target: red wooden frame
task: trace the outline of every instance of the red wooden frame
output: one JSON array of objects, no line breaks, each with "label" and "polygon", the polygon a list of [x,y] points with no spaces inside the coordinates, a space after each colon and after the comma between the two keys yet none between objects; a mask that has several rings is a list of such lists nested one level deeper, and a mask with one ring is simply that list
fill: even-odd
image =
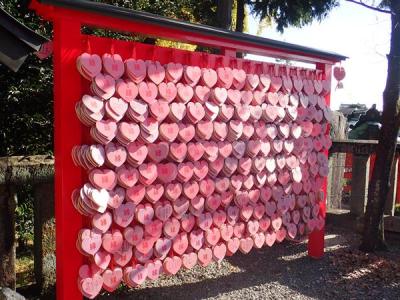
[{"label": "red wooden frame", "polygon": [[[84,127],[75,116],[75,104],[87,87],[87,83],[83,80],[76,69],[76,58],[90,46],[90,51],[100,53],[109,51],[103,43],[104,39],[92,37],[86,38],[81,32],[81,26],[88,25],[99,28],[108,28],[118,31],[129,32],[161,37],[167,39],[204,45],[222,49],[225,56],[235,57],[237,51],[277,57],[292,60],[297,60],[316,63],[316,69],[321,70],[330,81],[332,65],[338,60],[329,60],[307,53],[279,51],[268,46],[256,46],[246,41],[240,42],[234,41],[227,38],[211,38],[199,33],[187,33],[177,29],[166,30],[158,24],[143,24],[134,20],[128,20],[99,15],[83,11],[78,11],[44,4],[34,1],[30,5],[40,15],[54,24],[54,90],[55,98],[54,102],[55,124],[55,181],[56,237],[57,299],[67,300],[76,299],[82,299],[82,295],[78,289],[76,282],[79,267],[83,262],[83,257],[76,248],[76,239],[79,231],[85,224],[85,220],[74,208],[70,199],[72,190],[80,186],[85,176],[81,169],[74,166],[71,156],[71,150],[74,145],[82,144],[89,141]],[[310,257],[317,258],[322,257],[324,250],[324,229],[313,232],[309,237],[308,249]],[[122,55],[128,56],[127,49],[117,45],[127,42],[115,41],[114,45]],[[198,64],[202,54],[195,52],[192,56],[190,63]],[[325,217],[325,202],[321,202],[321,214]],[[329,94],[325,99],[329,106],[330,99]],[[160,52],[173,50],[159,48]],[[327,183],[325,179],[324,188],[325,196]],[[97,43],[90,43],[95,39]],[[140,56],[145,53],[136,54]]]}]

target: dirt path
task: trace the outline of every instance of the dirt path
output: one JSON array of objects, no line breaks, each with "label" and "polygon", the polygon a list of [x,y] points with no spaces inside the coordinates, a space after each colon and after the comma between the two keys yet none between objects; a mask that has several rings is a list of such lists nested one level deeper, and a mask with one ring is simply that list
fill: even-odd
[{"label": "dirt path", "polygon": [[181,271],[175,276],[165,276],[154,282],[149,282],[144,286],[136,290],[122,291],[111,296],[105,295],[99,298],[104,300],[119,299],[172,299],[176,300],[185,299],[301,299],[400,299],[400,250],[398,246],[395,253],[384,254],[384,257],[362,254],[355,250],[358,242],[358,236],[336,228],[328,228],[326,238],[326,254],[322,260],[312,260],[307,255],[307,243],[296,244],[286,243],[259,250],[253,250],[247,255],[237,254],[230,258],[224,260],[221,265],[213,264],[205,268],[196,267],[191,270]]}]

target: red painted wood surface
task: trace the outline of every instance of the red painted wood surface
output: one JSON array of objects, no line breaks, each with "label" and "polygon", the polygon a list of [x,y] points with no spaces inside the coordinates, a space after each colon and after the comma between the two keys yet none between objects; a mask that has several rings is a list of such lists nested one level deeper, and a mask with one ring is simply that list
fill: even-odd
[{"label": "red painted wood surface", "polygon": [[343,187],[343,191],[347,193],[351,193],[351,187],[352,171],[351,173],[352,167],[352,153],[346,153],[345,164],[345,169],[343,177],[349,180],[349,182],[346,181]]},{"label": "red painted wood surface", "polygon": [[352,171],[351,173],[352,167],[352,154],[350,153],[346,153],[345,165],[345,169],[344,173],[343,178],[349,180],[345,182],[343,187],[343,191],[347,193],[351,193],[351,187]]},{"label": "red painted wood surface", "polygon": [[[317,259],[322,257],[324,253],[324,241],[325,227],[321,230],[316,229],[309,235],[308,250],[308,255],[313,258]],[[324,201],[320,201],[320,212],[325,219],[326,215],[326,206],[327,188],[328,180],[325,176],[323,187],[324,195]],[[331,65],[323,64],[317,64],[316,67],[317,69],[322,71],[325,75],[327,80],[331,81],[332,67]],[[324,97],[328,106],[330,105],[330,94]],[[328,156],[328,150],[325,151],[326,156]],[[330,130],[330,126],[328,126],[328,134]]]},{"label": "red painted wood surface", "polygon": [[398,178],[397,183],[398,183],[396,187],[396,204],[400,204],[400,186],[399,181],[400,183],[399,179],[400,175],[400,163],[398,166]]},{"label": "red painted wood surface", "polygon": [[76,58],[81,52],[81,43],[80,24],[74,20],[61,19],[54,22],[54,87],[55,157],[55,204],[56,226],[56,254],[57,286],[57,299],[81,299],[82,295],[77,287],[76,281],[78,270],[83,261],[83,257],[77,250],[75,245],[78,232],[83,226],[83,218],[73,207],[71,201],[71,191],[82,183],[83,173],[81,169],[74,166],[71,156],[71,149],[74,145],[83,143],[83,127],[75,116],[75,101],[81,97],[81,78],[75,67]]},{"label": "red painted wood surface", "polygon": [[[83,261],[82,256],[77,250],[75,244],[79,229],[85,225],[83,219],[73,207],[70,197],[73,189],[79,187],[84,178],[83,171],[73,165],[70,153],[73,146],[84,143],[88,137],[84,136],[83,127],[75,116],[74,106],[88,84],[84,85],[76,68],[75,62],[77,57],[81,52],[89,50],[93,53],[113,52],[114,50],[126,56],[130,55],[146,59],[154,59],[166,64],[174,55],[174,61],[201,66],[215,65],[222,62],[213,55],[208,56],[206,65],[204,60],[205,56],[201,53],[195,52],[188,56],[182,51],[156,47],[134,47],[134,43],[130,42],[128,47],[122,47],[127,42],[112,40],[111,45],[109,40],[92,37],[88,39],[80,34],[81,26],[86,25],[103,28],[109,28],[120,31],[136,32],[145,35],[162,37],[168,39],[205,45],[225,49],[225,55],[233,56],[234,51],[244,50],[251,53],[318,63],[317,68],[324,71],[330,80],[332,62],[304,53],[289,53],[281,52],[265,47],[258,47],[245,43],[234,43],[228,39],[212,39],[200,34],[184,34],[178,30],[164,30],[160,25],[141,24],[132,20],[122,20],[43,5],[33,0],[32,6],[41,16],[54,22],[54,61],[55,83],[55,138],[56,176],[55,180],[57,233],[57,299],[81,299],[82,296],[78,289],[76,281],[78,270]],[[324,247],[324,230],[312,232],[309,238],[309,255],[314,258],[319,258],[323,255]],[[324,217],[326,205],[323,201],[320,208]],[[326,180],[323,187],[326,196]],[[328,95],[326,101],[328,105],[330,100]]]},{"label": "red painted wood surface", "polygon": [[374,167],[375,163],[376,156],[377,155],[373,154],[370,156],[370,160],[369,175],[369,181],[371,180]]}]

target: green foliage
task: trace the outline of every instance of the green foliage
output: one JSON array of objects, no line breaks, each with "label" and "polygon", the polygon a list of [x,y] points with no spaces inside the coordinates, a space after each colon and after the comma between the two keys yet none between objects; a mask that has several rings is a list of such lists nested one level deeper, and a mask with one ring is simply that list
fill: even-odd
[{"label": "green foliage", "polygon": [[253,1],[247,1],[252,13],[260,19],[270,19],[276,23],[278,31],[282,32],[289,26],[301,27],[312,22],[314,20],[323,20],[333,8],[339,5],[339,0],[307,0],[309,1],[299,0],[284,1],[280,0],[255,0]]},{"label": "green foliage", "polygon": [[[232,10],[232,23],[231,27],[233,31],[235,30],[237,22],[237,17],[238,1],[236,0],[233,1]],[[249,26],[248,21],[249,13],[248,8],[249,7],[245,6],[244,11],[243,30],[244,34],[245,33],[249,31],[248,24]]]},{"label": "green foliage", "polygon": [[[45,154],[52,153],[52,98],[52,65],[51,58],[41,61],[31,54],[28,58],[17,74],[13,72],[4,66],[0,65],[0,99],[1,103],[0,110],[0,156],[39,154]],[[5,1],[0,1],[1,6],[8,12],[32,29],[41,34],[49,38],[51,35],[51,26],[46,22],[41,21],[33,12],[28,11],[21,1],[13,0],[7,0]]]},{"label": "green foliage", "polygon": [[29,1],[27,0],[0,0],[0,7],[1,7],[15,18],[20,21],[28,27],[40,34],[48,38],[51,36],[52,29],[50,24],[42,20],[36,16],[34,12],[28,9],[27,5]]},{"label": "green foliage", "polygon": [[272,25],[271,18],[267,17],[263,18],[265,19],[261,19],[258,23],[258,26],[256,34],[257,36],[261,36],[263,32],[266,28],[271,26]]},{"label": "green foliage", "polygon": [[395,206],[395,210],[394,215],[399,216],[400,216],[400,204],[396,204]]},{"label": "green foliage", "polygon": [[26,248],[29,242],[33,242],[34,224],[34,200],[32,196],[33,190],[31,185],[27,185],[18,190],[18,204],[16,210],[16,227],[17,237],[18,243],[21,248]]},{"label": "green foliage", "polygon": [[184,20],[196,23],[206,24],[210,25],[214,24],[215,20],[214,16],[216,7],[216,1],[210,0],[197,1],[195,0],[140,0],[136,1],[126,0],[95,0],[95,2],[100,2],[136,10],[148,12],[155,14],[177,19]]},{"label": "green foliage", "polygon": [[28,58],[26,63],[22,67],[18,73],[14,73],[3,66],[0,67],[0,98],[2,103],[0,111],[0,132],[2,141],[0,144],[0,156],[38,154],[47,154],[52,152],[52,124],[53,120],[52,115],[52,68],[50,60],[41,61],[32,56]]}]

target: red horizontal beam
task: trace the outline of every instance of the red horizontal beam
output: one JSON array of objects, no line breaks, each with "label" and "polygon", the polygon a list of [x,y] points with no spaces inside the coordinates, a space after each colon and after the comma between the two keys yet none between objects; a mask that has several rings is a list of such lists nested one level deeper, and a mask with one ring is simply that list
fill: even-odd
[{"label": "red horizontal beam", "polygon": [[183,30],[170,28],[166,28],[162,25],[145,23],[137,20],[129,20],[117,18],[90,12],[42,4],[35,0],[31,2],[31,7],[37,11],[40,15],[49,20],[53,21],[61,18],[77,20],[83,26],[108,29],[119,32],[136,33],[153,37],[205,46],[210,47],[224,49],[231,49],[236,51],[266,56],[288,60],[293,60],[311,63],[318,63],[333,64],[338,61],[304,52],[296,51],[291,51],[287,49],[281,49],[267,45],[261,45],[246,41],[241,41],[233,40],[228,38],[212,36],[197,32],[187,32]]}]

